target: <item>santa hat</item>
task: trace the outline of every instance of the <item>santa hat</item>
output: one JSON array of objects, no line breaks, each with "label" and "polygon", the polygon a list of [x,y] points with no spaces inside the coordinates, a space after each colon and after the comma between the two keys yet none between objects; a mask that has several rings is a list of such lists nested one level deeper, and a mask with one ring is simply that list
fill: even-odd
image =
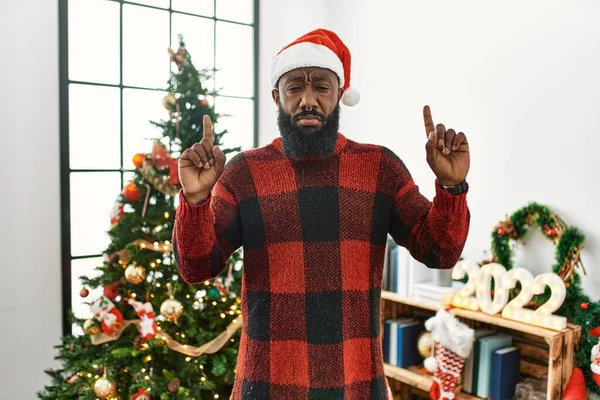
[{"label": "santa hat", "polygon": [[272,59],[270,66],[270,81],[272,88],[276,89],[280,77],[291,70],[304,67],[319,67],[329,69],[338,76],[340,86],[344,91],[340,102],[348,106],[355,106],[360,100],[360,95],[358,91],[350,87],[351,56],[349,50],[341,40],[334,32],[323,29],[317,29],[302,36],[286,46]]}]

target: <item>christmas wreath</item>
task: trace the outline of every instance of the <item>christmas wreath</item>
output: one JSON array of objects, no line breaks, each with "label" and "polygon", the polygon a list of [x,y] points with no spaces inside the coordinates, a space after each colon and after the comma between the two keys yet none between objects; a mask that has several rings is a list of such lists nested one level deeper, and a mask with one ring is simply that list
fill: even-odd
[{"label": "christmas wreath", "polygon": [[[570,226],[559,216],[551,212],[548,207],[537,203],[531,203],[515,212],[497,225],[492,232],[492,242],[491,246],[493,257],[492,261],[501,264],[508,270],[513,267],[513,244],[522,241],[531,228],[539,228],[544,236],[555,244],[555,263],[551,270],[560,276],[565,283],[567,290],[565,301],[557,313],[568,318],[570,322],[582,326],[582,340],[576,355],[576,365],[583,370],[589,390],[600,394],[600,387],[594,383],[593,374],[590,364],[590,354],[593,348],[598,342],[598,333],[600,329],[596,328],[600,321],[600,302],[591,301],[589,297],[583,293],[578,268],[585,274],[585,270],[581,258],[581,250],[585,237],[576,227]],[[548,295],[540,295],[538,300],[533,302],[539,304],[544,303]]]}]

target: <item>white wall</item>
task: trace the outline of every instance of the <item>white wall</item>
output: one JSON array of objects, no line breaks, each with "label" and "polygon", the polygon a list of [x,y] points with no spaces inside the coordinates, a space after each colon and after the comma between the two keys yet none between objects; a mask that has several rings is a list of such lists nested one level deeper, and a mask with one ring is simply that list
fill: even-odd
[{"label": "white wall", "polygon": [[269,65],[272,58],[286,45],[300,36],[314,29],[321,28],[326,28],[329,19],[327,2],[320,0],[309,0],[301,2],[289,0],[260,0],[259,63],[259,144],[269,143],[275,138],[280,136],[276,123],[277,109],[271,96],[271,89],[269,81]]},{"label": "white wall", "polygon": [[58,56],[58,10],[56,1],[36,0],[13,2],[4,1],[0,3],[0,37],[2,41],[0,63],[0,74],[3,78],[3,95],[0,101],[0,131],[2,143],[2,164],[0,180],[3,188],[0,200],[0,238],[2,258],[0,268],[0,400],[27,400],[35,398],[35,392],[42,389],[47,380],[42,369],[52,366],[55,353],[53,346],[59,343],[61,330],[59,155]]},{"label": "white wall", "polygon": [[[591,0],[572,2],[554,0],[485,2],[473,1],[448,1],[332,0],[323,3],[330,9],[302,15],[289,30],[289,18],[271,21],[262,16],[262,61],[272,56],[274,44],[285,44],[319,24],[337,32],[349,47],[353,57],[351,82],[362,94],[361,104],[342,110],[342,131],[353,140],[387,145],[403,158],[424,194],[432,198],[434,177],[425,160],[425,134],[422,117],[422,105],[430,104],[435,122],[464,131],[469,139],[472,155],[469,202],[472,214],[472,224],[464,255],[479,261],[489,254],[491,230],[500,219],[532,200],[543,203],[583,230],[587,237],[583,258],[588,274],[584,279],[586,293],[600,299],[600,273],[597,266],[600,255],[600,214],[596,197],[600,192],[600,174],[593,161],[600,146],[600,28],[596,20],[600,12],[600,3]],[[524,248],[516,252],[516,262],[535,271],[548,271],[553,260],[553,246],[536,233]],[[276,124],[271,116],[275,106],[261,101],[261,129],[264,139],[272,137]],[[275,16],[278,11],[274,1],[263,1],[264,13]],[[266,64],[261,64],[261,89],[268,89]]]}]

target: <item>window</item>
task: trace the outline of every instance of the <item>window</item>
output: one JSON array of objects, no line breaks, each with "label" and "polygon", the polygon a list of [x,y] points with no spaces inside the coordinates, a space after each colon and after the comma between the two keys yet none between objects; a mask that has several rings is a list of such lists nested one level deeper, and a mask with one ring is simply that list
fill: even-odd
[{"label": "window", "polygon": [[90,318],[89,308],[79,296],[80,276],[94,274],[94,268],[102,263],[102,253],[108,245],[109,216],[112,206],[134,167],[131,160],[134,153],[151,151],[151,138],[161,137],[161,132],[148,122],[168,118],[162,102],[172,66],[167,51],[169,47],[178,49],[178,34],[182,34],[196,67],[215,69],[214,79],[206,84],[208,89],[219,89],[219,95],[213,99],[217,112],[232,115],[220,119],[216,129],[227,129],[223,147],[241,146],[245,149],[257,146],[257,92],[258,0],[60,0],[61,171],[63,306],[63,329],[65,334],[72,332],[66,316],[70,308],[79,317]]}]

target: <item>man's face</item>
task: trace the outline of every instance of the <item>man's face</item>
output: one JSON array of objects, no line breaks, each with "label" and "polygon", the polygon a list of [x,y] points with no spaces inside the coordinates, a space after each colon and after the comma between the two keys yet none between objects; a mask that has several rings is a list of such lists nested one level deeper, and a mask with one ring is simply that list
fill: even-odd
[{"label": "man's face", "polygon": [[283,75],[278,82],[278,89],[272,91],[274,101],[279,106],[278,124],[282,135],[284,151],[297,158],[307,155],[324,155],[332,152],[335,147],[339,125],[339,100],[342,94],[337,76],[332,71],[321,68],[299,68]]}]

